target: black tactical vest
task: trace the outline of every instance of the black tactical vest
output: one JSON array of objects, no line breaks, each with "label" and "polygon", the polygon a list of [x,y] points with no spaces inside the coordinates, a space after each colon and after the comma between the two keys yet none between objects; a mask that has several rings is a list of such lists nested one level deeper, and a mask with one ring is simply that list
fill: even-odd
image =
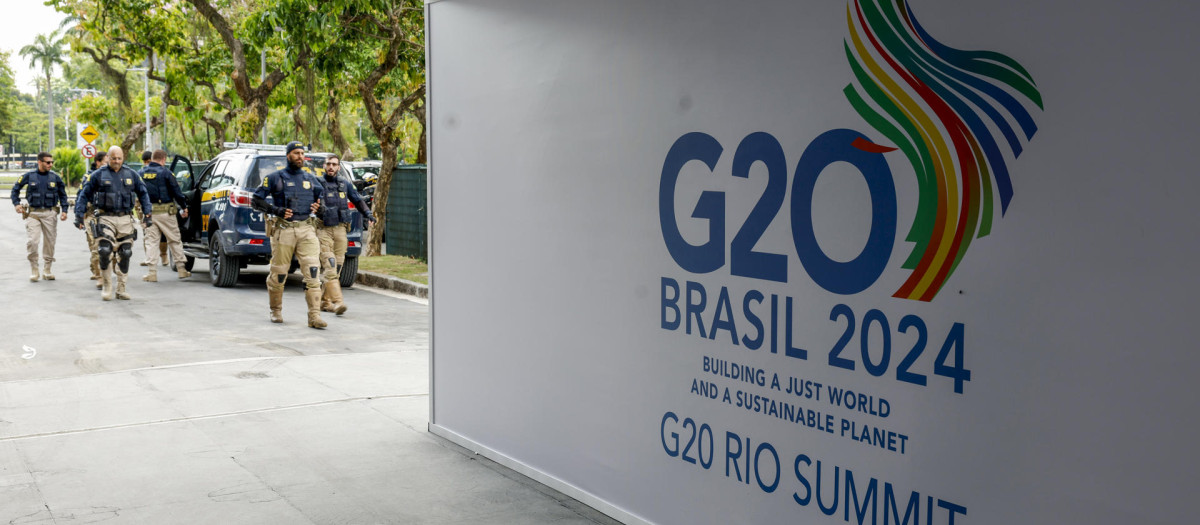
[{"label": "black tactical vest", "polygon": [[58,205],[58,192],[61,187],[62,181],[60,177],[54,172],[49,172],[45,179],[44,183],[38,173],[35,171],[26,174],[26,196],[28,203],[31,208],[51,208]]},{"label": "black tactical vest", "polygon": [[130,170],[123,169],[119,172],[114,172],[109,169],[104,169],[92,175],[98,177],[94,201],[94,208],[106,213],[124,214],[132,211],[134,204],[134,180],[135,174]]},{"label": "black tactical vest", "polygon": [[[313,181],[303,170],[297,174],[289,174],[285,169],[275,173],[275,187],[271,189],[276,206],[281,206],[292,210],[293,214],[290,221],[304,221],[309,217],[311,206],[315,201],[313,195]],[[282,203],[279,198],[283,197]]]},{"label": "black tactical vest", "polygon": [[329,182],[328,177],[321,177],[325,189],[323,201],[324,207],[322,214],[322,219],[324,226],[334,226],[351,221],[348,203],[348,196],[347,183],[339,178]]}]

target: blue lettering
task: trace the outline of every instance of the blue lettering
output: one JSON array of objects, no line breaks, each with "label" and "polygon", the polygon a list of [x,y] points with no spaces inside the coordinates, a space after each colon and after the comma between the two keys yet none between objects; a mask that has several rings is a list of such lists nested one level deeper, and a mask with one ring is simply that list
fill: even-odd
[{"label": "blue lettering", "polygon": [[[736,346],[738,345],[737,331],[733,319],[731,304],[728,291],[726,287],[722,287],[720,291],[709,339],[715,339],[718,331],[724,329],[730,333],[732,344]],[[724,318],[721,317],[724,313]]]},{"label": "blue lettering", "polygon": [[763,294],[756,290],[751,290],[744,296],[743,305],[743,311],[746,318],[755,329],[756,336],[753,340],[743,335],[742,342],[749,350],[756,350],[761,347],[765,336],[762,321],[752,310],[750,305],[751,301],[761,304],[764,298]]},{"label": "blue lettering", "polygon": [[[859,293],[874,283],[882,273],[889,259],[895,237],[897,210],[896,194],[891,172],[882,154],[866,152],[851,145],[855,139],[867,139],[860,133],[846,129],[835,129],[821,134],[807,147],[798,163],[794,177],[791,199],[791,218],[793,239],[801,262],[813,281],[826,290],[834,293],[846,295]],[[817,179],[826,167],[838,161],[846,162],[856,167],[867,182],[872,202],[872,223],[866,246],[855,259],[844,263],[829,258],[818,245],[812,221],[812,202]]]},{"label": "blue lettering", "polygon": [[[674,330],[678,329],[681,319],[680,311],[678,307],[678,303],[680,296],[680,291],[678,283],[673,279],[662,277],[662,300],[661,325],[664,330]],[[674,321],[668,321],[668,309],[674,313]],[[667,294],[668,290],[673,291],[673,297],[669,298]]]},{"label": "blue lettering", "polygon": [[680,233],[675,212],[675,193],[680,171],[688,162],[699,160],[713,170],[724,149],[715,138],[701,132],[692,132],[681,136],[671,147],[664,162],[660,183],[659,201],[660,223],[665,243],[672,257],[684,270],[694,273],[707,273],[722,267],[725,262],[725,201],[723,193],[705,191],[700,196],[691,217],[708,220],[708,241],[698,246],[689,244]]},{"label": "blue lettering", "polygon": [[[686,314],[686,326],[685,331],[688,335],[692,333],[692,319],[695,318],[699,333],[701,337],[707,337],[702,318],[700,314],[704,311],[706,304],[706,293],[702,284],[691,281],[687,281],[686,286],[687,295]],[[694,302],[693,299],[697,295],[699,296]]]}]

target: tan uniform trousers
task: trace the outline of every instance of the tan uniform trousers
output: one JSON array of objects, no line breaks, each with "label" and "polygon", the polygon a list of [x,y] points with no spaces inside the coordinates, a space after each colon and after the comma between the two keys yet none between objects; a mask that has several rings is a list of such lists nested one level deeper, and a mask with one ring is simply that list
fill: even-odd
[{"label": "tan uniform trousers", "polygon": [[306,289],[311,290],[320,290],[319,272],[320,266],[319,258],[320,246],[314,226],[308,221],[298,222],[282,221],[286,227],[275,226],[271,238],[271,249],[272,255],[270,268],[266,283],[269,290],[283,291],[293,256],[298,260]]},{"label": "tan uniform trousers", "polygon": [[347,231],[343,225],[335,226],[321,226],[317,228],[317,233],[320,244],[320,260],[323,273],[323,282],[338,280],[340,269],[344,262],[348,248]]},{"label": "tan uniform trousers", "polygon": [[152,225],[144,229],[144,246],[150,271],[154,272],[160,263],[160,235],[165,238],[174,261],[177,268],[185,262],[185,256],[182,245],[178,223],[173,213],[167,212],[156,212],[151,215]]},{"label": "tan uniform trousers", "polygon": [[[127,244],[131,246],[128,252],[131,258],[132,250],[133,236],[136,231],[135,223],[132,215],[102,215],[97,218],[103,235],[97,239],[97,243],[104,241],[110,242],[114,250],[107,268],[101,270],[103,279],[110,282],[114,272],[117,277],[117,290],[123,293],[125,289],[127,271],[121,269],[121,261],[126,258],[121,255],[120,246]],[[124,265],[128,267],[128,260]]]},{"label": "tan uniform trousers", "polygon": [[40,209],[36,211],[30,211],[24,223],[27,235],[27,259],[36,266],[39,256],[39,241],[45,241],[41,256],[45,263],[49,264],[54,262],[57,222],[59,213],[52,209]]}]

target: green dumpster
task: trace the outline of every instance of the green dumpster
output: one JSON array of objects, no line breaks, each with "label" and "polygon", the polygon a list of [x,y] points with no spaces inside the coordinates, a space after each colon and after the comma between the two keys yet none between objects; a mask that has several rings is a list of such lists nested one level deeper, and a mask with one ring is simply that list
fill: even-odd
[{"label": "green dumpster", "polygon": [[387,223],[385,228],[386,246],[386,253],[390,255],[403,255],[427,261],[427,166],[422,164],[400,165],[394,169],[387,207]]}]

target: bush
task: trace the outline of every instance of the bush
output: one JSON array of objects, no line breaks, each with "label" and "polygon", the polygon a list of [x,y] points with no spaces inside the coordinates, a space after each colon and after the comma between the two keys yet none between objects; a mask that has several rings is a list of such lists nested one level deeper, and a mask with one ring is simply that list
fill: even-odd
[{"label": "bush", "polygon": [[86,160],[80,152],[70,147],[61,147],[56,149],[52,152],[54,159],[54,170],[58,172],[66,181],[68,185],[77,185],[82,178],[88,165]]}]

